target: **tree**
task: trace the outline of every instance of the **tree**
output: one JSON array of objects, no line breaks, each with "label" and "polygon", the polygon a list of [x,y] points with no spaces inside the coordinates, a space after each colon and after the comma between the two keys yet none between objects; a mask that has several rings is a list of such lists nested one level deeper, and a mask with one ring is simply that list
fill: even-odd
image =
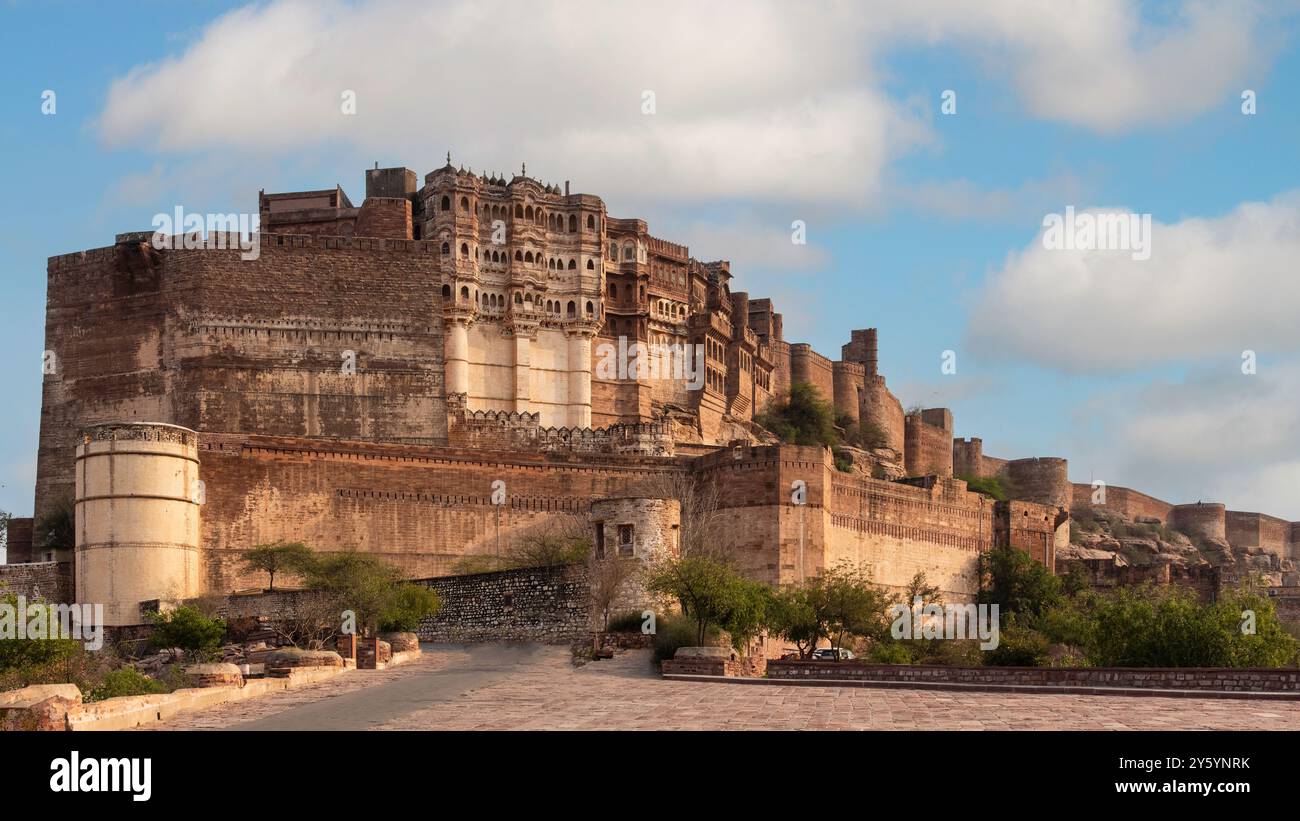
[{"label": "tree", "polygon": [[835,413],[831,403],[822,398],[816,387],[806,382],[799,382],[791,386],[789,394],[754,420],[769,430],[784,442],[800,445],[819,445],[830,447],[837,443],[838,437],[835,428]]},{"label": "tree", "polygon": [[880,636],[886,632],[887,596],[872,584],[866,574],[851,565],[841,564],[797,586],[785,589],[775,595],[769,611],[768,628],[794,642],[802,658],[808,658],[821,640],[829,640],[836,649],[842,646],[845,635]]},{"label": "tree", "polygon": [[306,580],[308,588],[326,593],[337,606],[340,621],[344,610],[351,610],[356,616],[356,625],[366,631],[377,630],[383,616],[390,606],[396,589],[402,582],[400,570],[371,555],[349,551],[344,553],[320,555],[306,570]]},{"label": "tree", "polygon": [[1023,550],[1009,546],[994,547],[980,556],[980,576],[982,581],[978,599],[980,604],[998,604],[1001,613],[1021,615],[1027,617],[1036,617],[1061,601],[1062,580]]},{"label": "tree", "polygon": [[578,564],[586,561],[591,551],[591,540],[585,533],[566,533],[555,529],[527,536],[511,547],[503,558],[505,568],[550,567]]},{"label": "tree", "polygon": [[302,573],[307,570],[315,558],[314,553],[304,544],[300,542],[289,543],[277,542],[273,544],[262,545],[255,547],[244,554],[243,563],[246,570],[265,572],[269,575],[269,591],[274,592],[274,580],[277,572],[287,572]]},{"label": "tree", "polygon": [[672,596],[681,604],[683,614],[695,622],[697,643],[702,645],[711,627],[720,627],[732,635],[733,645],[745,643],[755,635],[763,624],[767,592],[762,586],[743,578],[726,563],[707,556],[681,556],[662,562],[649,579],[647,589],[651,592]]},{"label": "tree", "polygon": [[806,585],[782,589],[773,596],[768,611],[767,627],[772,633],[780,635],[794,643],[801,658],[809,658],[820,640],[830,637],[824,622],[815,608]]},{"label": "tree", "polygon": [[919,596],[923,604],[943,604],[942,594],[939,588],[929,584],[925,571],[918,571],[912,578],[904,592],[903,604],[910,608]]},{"label": "tree", "polygon": [[867,575],[859,569],[847,564],[842,564],[831,570],[826,571],[815,580],[814,595],[815,609],[822,613],[834,648],[841,648],[845,634],[851,633],[863,636],[880,636],[887,628],[886,620],[887,596],[871,583]]}]

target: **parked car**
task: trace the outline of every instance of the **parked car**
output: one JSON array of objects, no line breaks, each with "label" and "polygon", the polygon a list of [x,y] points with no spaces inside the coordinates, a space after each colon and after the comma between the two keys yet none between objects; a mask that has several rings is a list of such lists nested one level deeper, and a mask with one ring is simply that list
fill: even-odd
[{"label": "parked car", "polygon": [[834,648],[824,648],[813,651],[812,660],[848,660],[856,658],[852,651],[845,648],[840,648],[837,650]]}]

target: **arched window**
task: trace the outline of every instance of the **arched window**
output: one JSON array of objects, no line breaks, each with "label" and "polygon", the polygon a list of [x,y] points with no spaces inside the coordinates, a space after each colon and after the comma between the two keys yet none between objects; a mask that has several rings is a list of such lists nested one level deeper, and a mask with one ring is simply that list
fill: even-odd
[{"label": "arched window", "polygon": [[578,230],[577,225],[577,219],[576,215],[570,214],[568,220],[568,232],[575,232]]},{"label": "arched window", "polygon": [[469,203],[466,197],[462,196],[460,200],[460,204],[461,210],[468,211],[469,209]]},{"label": "arched window", "polygon": [[532,251],[527,251],[524,256],[524,262],[530,264],[534,262]]},{"label": "arched window", "polygon": [[498,252],[494,250],[491,254],[491,258],[494,263],[499,261],[499,257]]},{"label": "arched window", "polygon": [[449,196],[443,196],[441,200],[441,211],[446,212],[451,210],[451,202]]},{"label": "arched window", "polygon": [[463,286],[460,290],[461,301],[467,301],[469,298],[469,290],[467,286]]},{"label": "arched window", "polygon": [[569,301],[567,305],[567,316],[570,318],[574,318],[576,315],[576,306],[573,301]]},{"label": "arched window", "polygon": [[567,269],[570,270],[576,270],[576,260],[571,258],[568,262]]},{"label": "arched window", "polygon": [[634,245],[630,243],[624,246],[623,257],[624,261],[631,261],[635,260],[636,254]]},{"label": "arched window", "polygon": [[469,247],[466,243],[462,243],[460,250],[462,258],[469,258]]},{"label": "arched window", "polygon": [[519,292],[515,292],[514,296],[514,300],[515,304],[522,304],[523,300]]},{"label": "arched window", "polygon": [[553,270],[555,269],[555,262],[554,258],[548,258],[548,269]]},{"label": "arched window", "polygon": [[589,258],[586,262],[586,270],[594,270],[594,262]]},{"label": "arched window", "polygon": [[615,283],[612,282],[608,284],[608,293],[610,298],[617,298],[617,287]]},{"label": "arched window", "polygon": [[608,259],[611,261],[617,261],[617,248],[614,242],[610,242],[608,246]]},{"label": "arched window", "polygon": [[515,255],[515,261],[519,262],[523,262],[523,257],[522,253],[518,250],[516,250]]},{"label": "arched window", "polygon": [[595,229],[595,223],[593,215],[588,215],[587,220],[587,228],[593,230]]},{"label": "arched window", "polygon": [[450,285],[444,284],[441,289],[442,293],[442,297],[445,299],[451,299],[451,289]]},{"label": "arched window", "polygon": [[528,205],[525,209],[524,214],[525,218],[529,220],[534,220],[534,212],[532,206]]},{"label": "arched window", "polygon": [[450,253],[449,243],[443,242],[441,246],[441,252],[444,256]]},{"label": "arched window", "polygon": [[585,306],[586,314],[589,316],[593,315],[594,311],[594,307],[592,301],[587,301]]}]

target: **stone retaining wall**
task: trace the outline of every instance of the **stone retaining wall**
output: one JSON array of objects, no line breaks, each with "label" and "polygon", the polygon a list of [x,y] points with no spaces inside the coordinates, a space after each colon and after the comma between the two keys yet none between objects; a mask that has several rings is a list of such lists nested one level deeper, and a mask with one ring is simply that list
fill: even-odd
[{"label": "stone retaining wall", "polygon": [[864,664],[851,662],[785,660],[772,660],[767,665],[767,679],[788,681],[856,681],[873,682],[1015,686],[1129,688],[1250,692],[1300,692],[1300,670],[1281,668],[1080,668],[962,667]]}]

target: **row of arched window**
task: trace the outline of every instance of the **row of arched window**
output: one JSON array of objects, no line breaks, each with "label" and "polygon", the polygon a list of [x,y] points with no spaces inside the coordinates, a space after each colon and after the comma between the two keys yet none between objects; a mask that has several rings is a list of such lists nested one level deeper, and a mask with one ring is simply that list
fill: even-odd
[{"label": "row of arched window", "polygon": [[[535,254],[531,251],[525,251],[515,250],[514,261],[530,265],[540,265],[543,258],[541,253]],[[480,253],[483,262],[509,262],[508,252],[484,249]],[[549,270],[565,270],[565,261],[558,258],[549,258],[548,263]],[[473,254],[468,243],[462,243],[459,250],[461,259],[469,259]],[[576,270],[577,264],[576,259],[570,257],[567,262],[567,270]],[[441,246],[441,254],[446,255],[451,253],[450,244],[444,241]],[[595,270],[594,262],[590,258],[586,262],[586,270]]]},{"label": "row of arched window", "polygon": [[[516,203],[514,207],[514,218],[528,221],[547,228],[552,231],[576,233],[579,229],[579,219],[577,214],[566,214],[542,210],[541,206],[535,209],[533,205]],[[510,206],[506,205],[483,203],[480,212],[483,218],[488,220],[507,219],[510,214]],[[440,202],[440,212],[447,213],[452,212],[452,201],[450,195],[444,195]],[[468,197],[462,195],[458,201],[461,212],[471,212],[471,205]],[[595,231],[597,227],[596,217],[589,213],[586,217],[586,229]]]},{"label": "row of arched window", "polygon": [[682,320],[686,318],[686,307],[680,303],[676,303],[670,300],[661,300],[655,302],[656,312],[660,315],[675,320]]},{"label": "row of arched window", "polygon": [[[507,297],[503,294],[485,292],[479,293],[476,289],[472,296],[472,301],[480,305],[483,310],[491,311],[504,310],[507,305]],[[538,298],[536,308],[557,316],[564,315],[574,319],[577,315],[577,303],[571,299],[565,306],[560,300],[546,300],[544,304]],[[533,295],[515,292],[513,300],[516,305],[532,310],[534,301]],[[466,304],[471,303],[471,292],[469,286],[461,286],[459,302]],[[586,317],[594,317],[595,306],[589,299],[584,305]],[[450,300],[452,296],[451,285],[444,284],[441,290],[443,299]]]},{"label": "row of arched window", "polygon": [[[625,262],[633,262],[637,261],[637,247],[635,243],[631,242],[626,242],[622,248],[622,260]],[[616,242],[611,241],[608,245],[607,250],[608,261],[619,262],[619,248]]]}]

